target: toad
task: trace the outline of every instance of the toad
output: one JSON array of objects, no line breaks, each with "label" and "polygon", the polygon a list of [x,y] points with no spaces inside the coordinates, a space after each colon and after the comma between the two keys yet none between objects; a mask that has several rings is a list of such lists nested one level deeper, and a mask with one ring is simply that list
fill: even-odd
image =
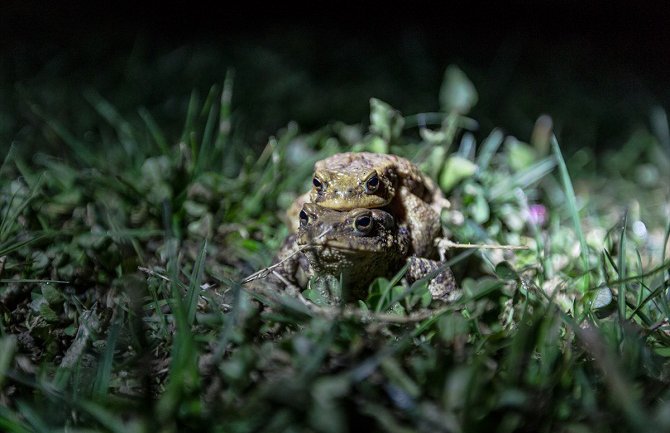
[{"label": "toad", "polygon": [[[456,287],[453,275],[449,268],[438,271],[442,263],[412,254],[410,232],[406,225],[398,222],[390,213],[382,209],[357,208],[347,211],[337,211],[312,203],[305,203],[299,214],[299,231],[287,239],[276,260],[282,264],[277,271],[282,277],[292,283],[304,286],[307,277],[328,275],[340,278],[345,292],[345,300],[365,298],[368,286],[377,277],[391,277],[408,262],[408,268],[404,278],[410,283],[435,273],[428,286],[433,299],[446,301]],[[295,248],[304,247],[299,253],[291,255]]]},{"label": "toad", "polygon": [[406,159],[395,155],[364,152],[357,153],[349,152],[337,154],[316,163],[311,191],[297,199],[289,212],[290,229],[295,232],[297,228],[296,218],[290,216],[296,214],[304,203],[310,202],[318,204],[326,208],[345,211],[357,208],[383,208],[392,214],[398,223],[406,226],[409,230],[411,254],[421,257],[434,257],[435,253],[434,240],[441,235],[440,212],[450,204],[431,179],[421,173],[417,166]]}]

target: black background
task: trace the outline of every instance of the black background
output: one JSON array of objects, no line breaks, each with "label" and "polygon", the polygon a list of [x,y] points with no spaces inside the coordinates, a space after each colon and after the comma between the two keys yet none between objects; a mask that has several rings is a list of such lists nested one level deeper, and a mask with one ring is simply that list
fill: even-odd
[{"label": "black background", "polygon": [[[3,2],[0,18],[1,56],[5,65],[3,80],[20,81],[41,71],[55,55],[67,55],[69,68],[94,71],[105,67],[110,58],[129,55],[140,40],[148,53],[204,44],[217,48],[233,67],[250,47],[264,47],[313,81],[317,89],[311,93],[297,88],[283,96],[282,107],[269,113],[258,107],[269,102],[255,89],[273,85],[271,72],[260,81],[238,72],[236,100],[241,110],[261,120],[256,125],[268,133],[295,118],[308,130],[335,118],[354,123],[365,119],[368,97],[378,96],[407,113],[437,109],[437,93],[445,66],[455,63],[465,70],[482,94],[476,111],[485,127],[504,125],[523,137],[539,114],[546,112],[554,116],[558,130],[577,146],[591,146],[598,150],[619,144],[627,131],[648,118],[649,106],[670,107],[669,13],[662,3],[642,2],[627,5],[608,2],[539,2],[523,1],[486,3],[464,2],[382,4],[245,2],[234,4],[183,3],[179,5],[144,3],[41,2],[36,0],[11,0]],[[314,104],[300,104],[300,98],[316,98],[320,93],[333,102],[314,109]],[[597,129],[586,139],[573,132],[588,122]],[[338,100],[333,89],[344,88],[355,96]],[[413,62],[425,64],[411,72],[402,72],[404,66]],[[197,81],[185,85],[199,86]],[[565,93],[569,86],[573,96]]]}]

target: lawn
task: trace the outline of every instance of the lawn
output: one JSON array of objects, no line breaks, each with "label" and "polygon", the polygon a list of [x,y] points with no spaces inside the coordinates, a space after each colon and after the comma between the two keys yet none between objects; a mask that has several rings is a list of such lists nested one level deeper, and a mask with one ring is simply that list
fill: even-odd
[{"label": "lawn", "polygon": [[[0,171],[0,430],[9,432],[342,431],[571,432],[670,431],[670,198],[670,138],[666,113],[659,107],[649,107],[649,122],[629,130],[617,149],[596,154],[585,148],[565,152],[548,116],[539,116],[525,137],[506,134],[507,124],[487,129],[472,113],[478,103],[492,104],[457,65],[451,65],[434,93],[438,106],[405,114],[371,93],[368,118],[356,123],[334,120],[306,130],[292,121],[259,143],[251,118],[241,122],[233,100],[241,72],[231,70],[207,89],[174,95],[163,104],[141,100],[142,90],[125,87],[121,96],[104,74],[90,87],[81,91],[74,82],[51,82],[48,75],[14,85],[16,106],[4,109],[4,133],[12,134]],[[461,298],[446,306],[431,305],[425,282],[406,287],[400,277],[373,281],[367,298],[345,306],[323,304],[308,288],[299,296],[279,291],[261,278],[243,285],[244,278],[270,265],[288,232],[284,213],[296,196],[309,189],[314,162],[334,153],[354,150],[399,154],[414,162],[438,183],[453,206],[441,219],[451,242],[472,246],[452,247],[448,260],[461,286]],[[184,54],[165,55],[162,67],[169,70]],[[130,70],[155,74],[148,64],[130,62]]]}]

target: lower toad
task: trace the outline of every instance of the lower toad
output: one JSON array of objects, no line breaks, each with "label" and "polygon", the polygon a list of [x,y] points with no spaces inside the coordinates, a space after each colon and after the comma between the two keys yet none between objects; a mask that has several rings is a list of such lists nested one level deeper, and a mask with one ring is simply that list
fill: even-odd
[{"label": "lower toad", "polygon": [[[412,255],[410,232],[406,225],[397,223],[391,214],[381,209],[355,209],[348,211],[336,211],[311,203],[305,203],[299,215],[300,225],[297,234],[289,236],[275,262],[282,264],[275,270],[285,281],[305,287],[306,279],[312,276],[333,276],[341,279],[342,285],[346,290],[345,301],[366,298],[368,285],[377,277],[391,277],[408,262],[408,269],[405,275],[408,284],[431,275],[429,289],[433,299],[445,301],[456,288],[454,277],[449,267],[437,271],[442,266],[440,262]],[[293,254],[301,246],[302,251]]]}]

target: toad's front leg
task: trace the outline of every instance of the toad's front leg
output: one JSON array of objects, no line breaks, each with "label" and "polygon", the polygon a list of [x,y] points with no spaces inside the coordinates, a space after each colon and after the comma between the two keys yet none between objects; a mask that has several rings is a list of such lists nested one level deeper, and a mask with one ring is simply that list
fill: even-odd
[{"label": "toad's front leg", "polygon": [[410,284],[425,277],[432,276],[429,283],[428,287],[433,299],[446,302],[452,301],[457,294],[459,289],[454,276],[450,268],[445,266],[442,262],[414,256],[408,258],[409,267],[405,276]]}]

